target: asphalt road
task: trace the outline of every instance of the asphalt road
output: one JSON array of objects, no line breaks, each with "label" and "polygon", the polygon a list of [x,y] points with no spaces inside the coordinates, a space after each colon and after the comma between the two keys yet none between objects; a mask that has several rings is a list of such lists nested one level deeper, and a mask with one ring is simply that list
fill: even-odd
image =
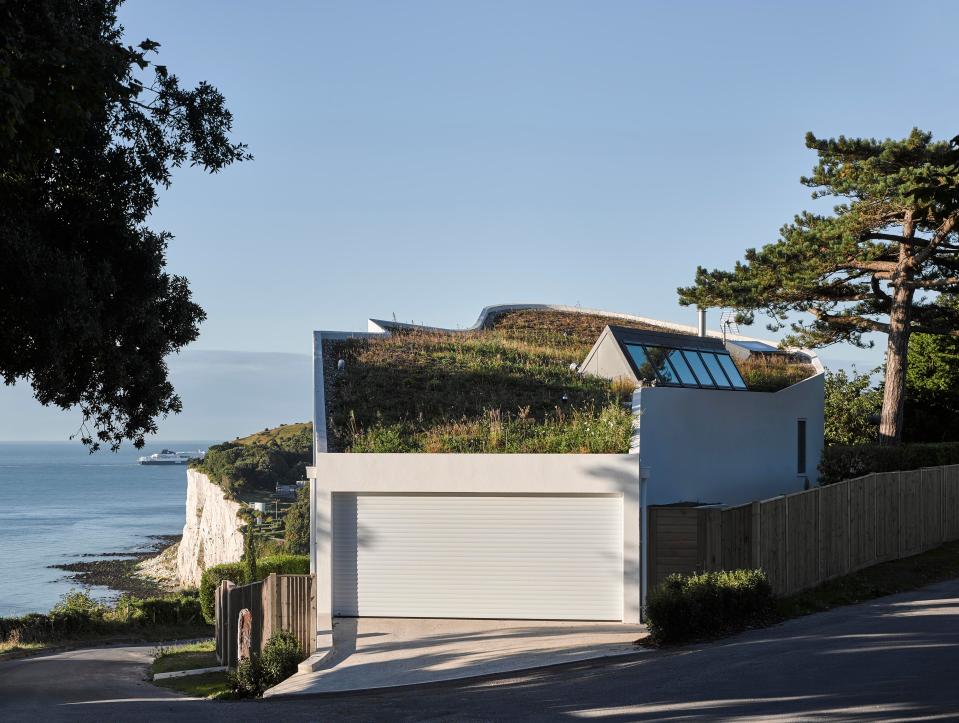
[{"label": "asphalt road", "polygon": [[938,720],[959,719],[959,579],[909,593],[811,616],[707,645],[616,660],[576,664],[480,680],[362,694],[251,702],[209,702],[176,697],[141,680],[151,650],[150,646],[92,649],[0,663],[0,721],[139,721],[360,720],[447,721],[593,719],[609,721],[714,719],[733,720]]}]

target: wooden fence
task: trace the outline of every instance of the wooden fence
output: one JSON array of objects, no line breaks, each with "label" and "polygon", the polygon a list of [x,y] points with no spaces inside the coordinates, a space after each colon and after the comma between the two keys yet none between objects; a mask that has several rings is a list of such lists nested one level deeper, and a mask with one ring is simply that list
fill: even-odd
[{"label": "wooden fence", "polygon": [[252,623],[250,649],[261,651],[272,634],[279,630],[288,630],[296,636],[306,657],[314,652],[316,627],[315,620],[316,601],[315,592],[315,579],[310,575],[279,575],[272,573],[265,580],[238,586],[229,581],[223,581],[215,593],[215,640],[217,657],[222,665],[233,667],[237,664],[239,621],[241,611],[249,610],[252,616]]},{"label": "wooden fence", "polygon": [[959,464],[911,471],[877,473],[776,498],[730,508],[708,507],[651,507],[649,537],[649,583],[654,586],[670,573],[743,568],[764,568],[777,595],[787,595],[809,588],[828,580],[885,561],[906,557],[937,547],[944,542],[959,539]]}]

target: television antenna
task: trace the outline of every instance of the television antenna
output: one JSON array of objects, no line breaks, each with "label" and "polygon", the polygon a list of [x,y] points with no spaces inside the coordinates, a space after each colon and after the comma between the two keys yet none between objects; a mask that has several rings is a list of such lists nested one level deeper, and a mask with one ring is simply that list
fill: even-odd
[{"label": "television antenna", "polygon": [[721,314],[720,322],[723,338],[723,343],[726,344],[727,333],[734,333],[738,335],[740,332],[738,322],[736,318],[737,314],[735,311],[728,311]]}]

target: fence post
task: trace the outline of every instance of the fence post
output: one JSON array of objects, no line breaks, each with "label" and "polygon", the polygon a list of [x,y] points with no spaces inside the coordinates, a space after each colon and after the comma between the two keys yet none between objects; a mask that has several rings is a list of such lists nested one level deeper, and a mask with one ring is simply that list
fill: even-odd
[{"label": "fence post", "polygon": [[902,480],[902,476],[901,471],[896,471],[896,480],[897,494],[899,502],[899,507],[897,519],[897,552],[896,559],[901,559],[902,555],[903,514]]},{"label": "fence post", "polygon": [[751,567],[758,569],[762,567],[761,552],[761,503],[755,500],[751,505]]}]

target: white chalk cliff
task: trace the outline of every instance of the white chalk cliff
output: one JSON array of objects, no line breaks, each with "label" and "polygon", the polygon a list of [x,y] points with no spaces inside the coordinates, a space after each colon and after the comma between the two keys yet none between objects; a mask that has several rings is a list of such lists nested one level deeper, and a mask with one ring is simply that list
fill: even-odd
[{"label": "white chalk cliff", "polygon": [[243,553],[243,535],[241,529],[242,522],[236,517],[242,504],[225,498],[222,490],[204,474],[192,469],[187,469],[186,519],[177,554],[176,574],[180,584],[186,587],[194,587],[199,585],[202,572],[209,567],[222,563],[239,561]]}]

